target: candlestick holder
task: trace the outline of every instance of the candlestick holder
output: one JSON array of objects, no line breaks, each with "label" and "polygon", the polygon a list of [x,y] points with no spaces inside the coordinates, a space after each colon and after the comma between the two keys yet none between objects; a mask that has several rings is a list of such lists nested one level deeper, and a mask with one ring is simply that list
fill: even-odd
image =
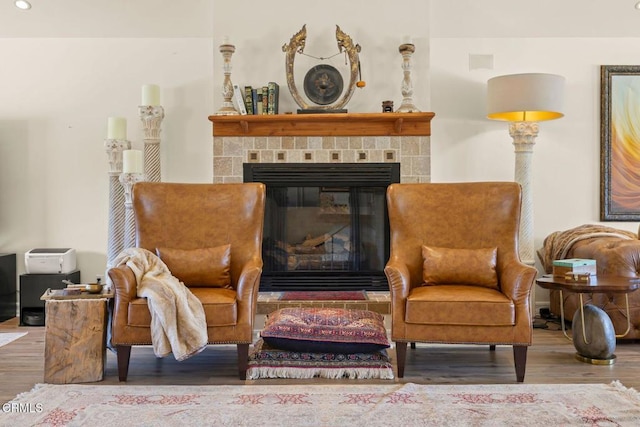
[{"label": "candlestick holder", "polygon": [[239,113],[235,108],[232,101],[234,91],[232,82],[231,81],[231,58],[235,50],[235,46],[230,44],[226,44],[219,45],[219,49],[223,57],[224,61],[223,67],[224,77],[222,89],[223,101],[222,107],[216,112],[216,115],[238,115]]},{"label": "candlestick holder", "polygon": [[145,181],[145,175],[141,173],[121,173],[119,177],[120,182],[124,191],[124,214],[124,248],[128,248],[135,247],[136,244],[135,239],[135,221],[132,203],[132,189],[135,183]]},{"label": "candlestick holder", "polygon": [[143,125],[144,139],[144,171],[148,181],[153,182],[161,182],[161,176],[160,141],[161,125],[164,118],[164,109],[160,106],[143,105],[139,107],[139,114]]},{"label": "candlestick holder", "polygon": [[108,230],[107,268],[113,267],[112,263],[124,247],[124,235],[125,209],[124,204],[125,198],[123,189],[118,180],[122,171],[123,161],[123,151],[129,149],[131,145],[130,141],[118,139],[105,139],[104,144],[105,150],[108,156],[109,168],[109,205]]},{"label": "candlestick holder", "polygon": [[412,97],[413,93],[413,86],[411,78],[412,63],[411,62],[412,55],[415,51],[415,45],[408,43],[404,43],[399,46],[399,51],[403,59],[402,66],[404,77],[401,86],[401,91],[403,98],[401,105],[396,111],[401,113],[412,112],[419,112],[420,110],[414,105]]}]

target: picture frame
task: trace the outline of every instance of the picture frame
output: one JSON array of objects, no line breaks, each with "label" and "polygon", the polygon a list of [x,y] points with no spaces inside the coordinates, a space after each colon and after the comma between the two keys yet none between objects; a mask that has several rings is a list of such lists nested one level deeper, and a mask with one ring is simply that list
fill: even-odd
[{"label": "picture frame", "polygon": [[601,221],[640,221],[640,66],[630,65],[601,65],[601,107],[600,111],[601,121],[601,186],[600,217]]}]

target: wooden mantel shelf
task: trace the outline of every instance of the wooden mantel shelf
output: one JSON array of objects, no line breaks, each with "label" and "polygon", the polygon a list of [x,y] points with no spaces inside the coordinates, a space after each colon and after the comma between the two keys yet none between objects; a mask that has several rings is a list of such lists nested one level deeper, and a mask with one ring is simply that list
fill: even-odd
[{"label": "wooden mantel shelf", "polygon": [[232,116],[216,115],[209,116],[209,120],[213,123],[213,136],[430,136],[431,132],[430,123],[435,114],[431,112],[416,112],[412,113],[344,113],[308,114],[252,115],[236,115]]}]

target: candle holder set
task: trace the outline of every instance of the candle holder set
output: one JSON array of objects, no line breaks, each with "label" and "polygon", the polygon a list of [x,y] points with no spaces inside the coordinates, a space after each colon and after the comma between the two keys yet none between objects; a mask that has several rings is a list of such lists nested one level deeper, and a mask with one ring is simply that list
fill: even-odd
[{"label": "candle holder set", "polygon": [[142,151],[138,150],[131,150],[131,142],[126,139],[126,120],[122,118],[110,117],[108,121],[108,130],[104,145],[108,156],[109,166],[109,213],[107,263],[107,268],[113,267],[113,261],[123,249],[135,246],[135,221],[132,204],[132,189],[136,182],[146,181],[161,182],[160,154],[160,139],[161,125],[164,118],[164,110],[160,103],[160,94],[158,85],[144,85],[142,89],[142,104],[139,108],[139,114],[143,126],[144,140],[144,163]]}]

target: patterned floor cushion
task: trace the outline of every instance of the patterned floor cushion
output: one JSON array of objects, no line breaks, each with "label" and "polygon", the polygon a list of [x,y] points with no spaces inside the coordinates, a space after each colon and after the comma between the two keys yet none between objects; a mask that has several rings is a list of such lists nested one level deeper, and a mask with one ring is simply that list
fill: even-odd
[{"label": "patterned floor cushion", "polygon": [[393,367],[385,349],[369,353],[344,354],[330,353],[315,353],[297,352],[270,348],[261,338],[256,344],[250,355],[247,372],[247,379],[286,378],[306,379],[316,377],[334,379],[346,378],[353,379],[394,379]]},{"label": "patterned floor cushion", "polygon": [[261,333],[261,337],[270,347],[298,352],[352,354],[374,352],[389,347],[383,316],[372,311],[334,308],[283,308],[270,314]]}]

